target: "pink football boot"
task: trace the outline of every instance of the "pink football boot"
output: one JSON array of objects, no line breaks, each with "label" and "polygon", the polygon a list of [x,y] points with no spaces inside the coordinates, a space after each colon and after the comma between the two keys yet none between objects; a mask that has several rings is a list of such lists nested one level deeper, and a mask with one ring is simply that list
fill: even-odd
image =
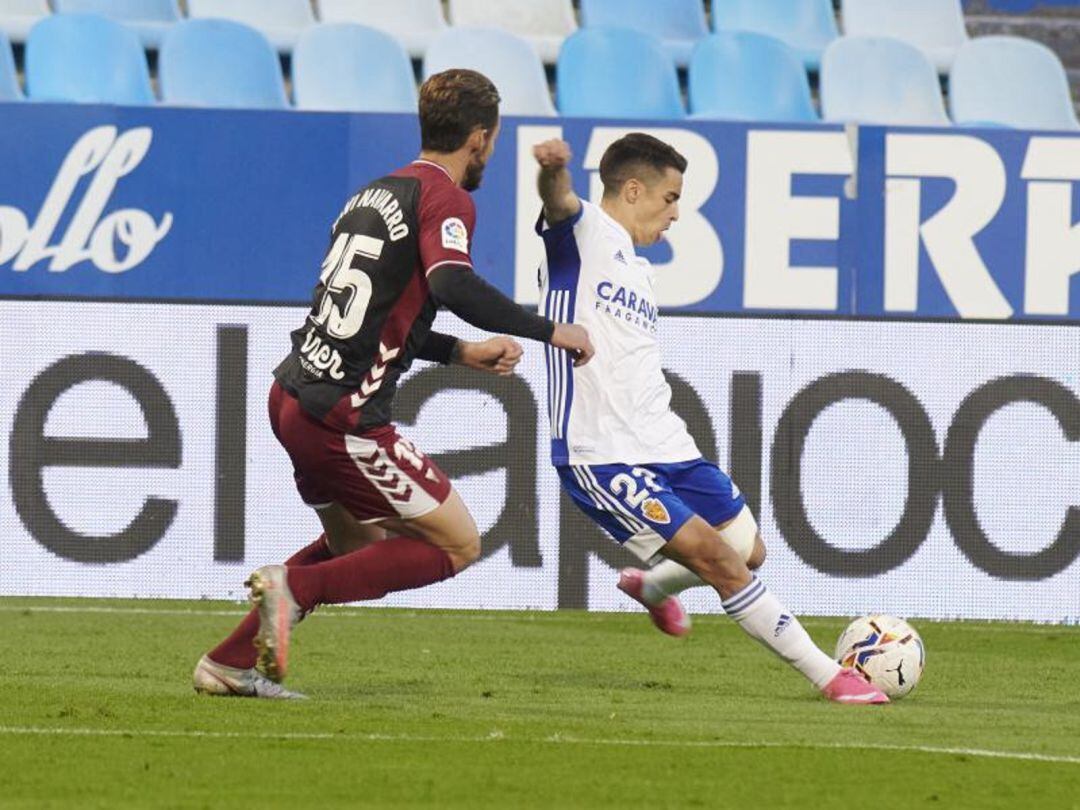
[{"label": "pink football boot", "polygon": [[617,587],[646,608],[655,626],[663,632],[673,636],[684,636],[690,631],[691,623],[690,618],[677,598],[669,596],[655,604],[651,604],[643,598],[644,572],[637,569],[628,568],[621,571]]},{"label": "pink football boot", "polygon": [[883,704],[891,702],[887,695],[866,680],[855,670],[851,668],[842,668],[822,690],[825,697],[834,702],[850,704]]}]

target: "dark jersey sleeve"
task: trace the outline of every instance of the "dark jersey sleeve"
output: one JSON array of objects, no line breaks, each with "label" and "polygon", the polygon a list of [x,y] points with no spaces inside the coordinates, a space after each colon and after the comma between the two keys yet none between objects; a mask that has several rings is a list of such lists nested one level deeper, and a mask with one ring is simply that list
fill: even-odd
[{"label": "dark jersey sleeve", "polygon": [[434,269],[429,278],[430,289],[435,299],[456,315],[472,325],[490,332],[505,333],[546,343],[550,341],[555,327],[553,322],[526,309],[512,300],[467,267],[458,263],[446,263]]},{"label": "dark jersey sleeve", "polygon": [[440,363],[447,366],[452,362],[454,350],[458,342],[457,337],[434,331],[429,332],[425,341],[416,354],[417,359]]},{"label": "dark jersey sleeve", "polygon": [[430,187],[420,201],[418,237],[421,265],[425,275],[430,275],[432,270],[442,265],[452,263],[472,267],[470,251],[475,223],[475,207],[470,195],[458,186],[441,183]]}]

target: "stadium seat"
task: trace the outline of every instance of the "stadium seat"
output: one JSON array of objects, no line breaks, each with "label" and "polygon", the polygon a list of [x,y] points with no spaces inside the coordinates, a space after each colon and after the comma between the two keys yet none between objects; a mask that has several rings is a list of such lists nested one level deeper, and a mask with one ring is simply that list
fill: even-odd
[{"label": "stadium seat", "polygon": [[57,14],[42,19],[31,30],[26,44],[25,71],[28,98],[35,101],[53,101],[139,105],[153,104],[154,99],[146,55],[136,33],[119,23],[97,15],[83,14]]},{"label": "stadium seat", "polygon": [[823,118],[827,121],[888,125],[947,126],[951,123],[945,113],[937,72],[922,51],[902,41],[876,37],[842,36],[826,49],[822,59],[820,91]]},{"label": "stadium seat", "polygon": [[668,52],[678,66],[688,66],[694,45],[708,33],[702,0],[581,0],[582,27],[619,27],[628,28],[660,38]]},{"label": "stadium seat", "polygon": [[557,64],[557,105],[561,114],[571,116],[677,119],[685,116],[674,62],[658,38],[631,29],[598,27],[583,27],[565,40]]},{"label": "stadium seat", "polygon": [[315,17],[309,0],[187,0],[188,15],[192,18],[215,18],[231,20],[247,25],[261,32],[279,52],[291,52],[301,33],[306,27],[315,23]]},{"label": "stadium seat", "polygon": [[571,0],[449,0],[449,15],[452,25],[467,27],[490,27],[501,28],[527,40],[531,43],[544,63],[555,64],[563,40],[578,28]]},{"label": "stadium seat", "polygon": [[283,109],[288,107],[278,56],[268,41],[259,31],[240,23],[222,19],[189,19],[176,24],[166,35],[159,57],[159,79],[163,103],[175,105],[222,107]]},{"label": "stadium seat", "polygon": [[6,35],[0,30],[0,102],[17,101],[24,99],[19,83],[12,51],[10,43]]},{"label": "stadium seat", "polygon": [[843,31],[848,35],[888,37],[901,40],[917,47],[927,55],[939,73],[947,73],[959,47],[968,39],[960,0],[848,0],[841,0]]},{"label": "stadium seat", "polygon": [[714,31],[741,30],[765,34],[779,39],[797,52],[807,69],[817,72],[825,48],[839,36],[832,0],[712,0],[713,27]]},{"label": "stadium seat", "polygon": [[416,113],[417,95],[412,65],[402,45],[390,35],[376,29],[351,23],[324,23],[308,28],[301,36],[292,56],[293,93],[296,107],[308,110],[324,110]]},{"label": "stadium seat", "polygon": [[501,97],[500,113],[510,115],[554,116],[555,112],[543,67],[538,56],[524,39],[504,30],[493,28],[461,28],[451,27],[432,41],[424,59],[424,78],[450,68],[468,68],[481,71],[495,83]]},{"label": "stadium seat", "polygon": [[0,0],[0,33],[5,33],[11,42],[21,43],[25,42],[33,25],[43,18],[50,15],[51,11],[47,0]]},{"label": "stadium seat", "polygon": [[441,0],[343,0],[317,0],[320,18],[324,22],[353,22],[376,28],[390,34],[400,41],[412,59],[422,59],[431,40],[448,27],[443,12]]},{"label": "stadium seat", "polygon": [[817,122],[819,118],[813,106],[808,76],[801,60],[793,50],[775,38],[751,32],[717,32],[702,40],[694,49],[689,70],[689,96],[690,110],[694,117],[785,122]]},{"label": "stadium seat", "polygon": [[959,49],[950,74],[949,104],[953,120],[957,125],[975,125],[994,124],[1027,129],[1080,130],[1064,68],[1055,53],[1041,43],[1011,36],[990,36],[970,40]]},{"label": "stadium seat", "polygon": [[54,6],[57,13],[93,13],[121,22],[136,31],[145,47],[156,49],[160,47],[165,32],[181,18],[177,0],[54,0]]}]

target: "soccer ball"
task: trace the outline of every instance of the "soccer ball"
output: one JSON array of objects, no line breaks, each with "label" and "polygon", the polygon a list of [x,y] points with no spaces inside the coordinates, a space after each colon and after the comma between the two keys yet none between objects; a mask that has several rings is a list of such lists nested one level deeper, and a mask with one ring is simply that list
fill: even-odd
[{"label": "soccer ball", "polygon": [[835,657],[842,666],[852,668],[893,699],[901,698],[913,690],[921,678],[925,662],[925,649],[921,638],[912,626],[902,619],[887,615],[868,615],[853,620],[841,635],[837,643]]}]

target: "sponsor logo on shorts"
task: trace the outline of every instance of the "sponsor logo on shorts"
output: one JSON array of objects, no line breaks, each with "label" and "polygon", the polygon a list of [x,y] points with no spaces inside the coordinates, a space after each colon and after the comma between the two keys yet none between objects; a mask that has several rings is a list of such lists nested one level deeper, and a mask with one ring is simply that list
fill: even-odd
[{"label": "sponsor logo on shorts", "polygon": [[668,512],[662,502],[654,498],[649,498],[644,501],[642,508],[643,514],[650,520],[655,523],[667,524],[670,523],[670,517]]}]

